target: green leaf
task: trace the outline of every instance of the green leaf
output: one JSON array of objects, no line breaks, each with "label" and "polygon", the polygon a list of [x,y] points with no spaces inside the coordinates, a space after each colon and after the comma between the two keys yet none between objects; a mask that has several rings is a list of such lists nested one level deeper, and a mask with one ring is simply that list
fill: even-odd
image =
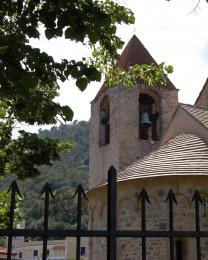
[{"label": "green leaf", "polygon": [[72,38],[72,33],[70,28],[67,28],[65,32],[65,38],[68,39]]},{"label": "green leaf", "polygon": [[166,67],[167,73],[173,73],[174,71],[174,69],[172,65],[169,65]]},{"label": "green leaf", "polygon": [[67,28],[65,32],[65,38],[68,39],[79,41],[83,42],[85,37],[85,33],[78,30],[74,29],[70,27],[71,28]]},{"label": "green leaf", "polygon": [[72,110],[69,106],[62,106],[61,110],[62,110],[63,115],[63,119],[66,121],[72,121],[74,114]]},{"label": "green leaf", "polygon": [[57,28],[55,31],[55,35],[61,37],[63,34],[63,30],[61,28]]},{"label": "green leaf", "polygon": [[57,32],[53,29],[46,29],[45,31],[45,35],[48,40],[52,39],[54,36],[54,34]]},{"label": "green leaf", "polygon": [[39,32],[35,27],[31,26],[27,27],[26,32],[27,34],[30,38],[34,37],[32,38],[39,38],[40,33]]},{"label": "green leaf", "polygon": [[89,81],[94,81],[92,80],[99,81],[101,80],[101,74],[96,68],[92,67],[91,67],[87,69],[85,73],[85,75]]},{"label": "green leaf", "polygon": [[95,44],[98,40],[99,42],[99,36],[96,32],[92,32],[88,34],[90,40],[92,44]]},{"label": "green leaf", "polygon": [[77,80],[76,83],[77,87],[82,91],[84,91],[86,89],[88,82],[86,78],[81,78]]}]

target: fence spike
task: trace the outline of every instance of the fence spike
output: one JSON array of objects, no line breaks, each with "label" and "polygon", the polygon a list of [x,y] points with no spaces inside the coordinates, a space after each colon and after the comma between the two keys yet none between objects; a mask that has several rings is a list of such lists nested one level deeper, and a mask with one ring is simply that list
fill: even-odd
[{"label": "fence spike", "polygon": [[14,180],[13,180],[7,192],[6,191],[6,195],[11,191],[13,190],[16,194],[17,193],[22,199],[22,196],[20,192],[16,181]]},{"label": "fence spike", "polygon": [[191,202],[196,201],[200,202],[203,206],[204,204],[204,203],[198,190],[197,189],[194,193],[193,197],[192,198]]},{"label": "fence spike", "polygon": [[114,166],[111,166],[108,171],[109,174],[116,174],[117,176],[117,172]]},{"label": "fence spike", "polygon": [[143,188],[140,193],[139,198],[138,196],[138,201],[142,199],[145,199],[150,205],[151,203],[148,196],[148,195],[145,189]]},{"label": "fence spike", "polygon": [[[198,190],[195,190],[193,197],[191,202],[195,202],[195,218],[196,232],[199,232],[200,230],[200,210],[199,203],[203,205],[204,205],[203,201]],[[197,260],[201,260],[201,237],[199,236],[196,237],[197,251],[196,249],[197,253]]]},{"label": "fence spike", "polygon": [[176,199],[175,194],[172,190],[173,189],[170,189],[166,198],[164,202],[170,201],[170,200],[174,202],[176,203],[174,204],[178,204],[178,203]]},{"label": "fence spike", "polygon": [[50,184],[47,182],[44,186],[42,191],[39,197],[41,197],[44,193],[48,192],[55,201],[55,196],[53,194]]},{"label": "fence spike", "polygon": [[81,184],[79,184],[76,189],[75,193],[74,194],[71,198],[72,201],[74,198],[75,198],[79,191],[80,191],[83,196],[87,202],[88,200],[88,199],[83,188]]}]

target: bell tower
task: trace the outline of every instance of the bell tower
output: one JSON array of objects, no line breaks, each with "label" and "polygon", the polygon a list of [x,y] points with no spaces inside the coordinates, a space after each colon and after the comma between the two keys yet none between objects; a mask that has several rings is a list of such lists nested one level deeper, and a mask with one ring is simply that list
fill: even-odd
[{"label": "bell tower", "polygon": [[[156,85],[151,87],[138,78],[136,87],[130,89],[122,86],[117,86],[109,89],[105,84],[101,87],[91,104],[90,137],[90,189],[106,181],[107,177],[107,172],[110,166],[114,165],[118,171],[122,170],[135,161],[143,157],[158,147],[161,137],[164,133],[172,116],[178,105],[178,91],[168,78],[165,86]],[[135,35],[130,40],[122,53],[117,65],[125,69],[135,64],[157,64],[150,54]]]}]

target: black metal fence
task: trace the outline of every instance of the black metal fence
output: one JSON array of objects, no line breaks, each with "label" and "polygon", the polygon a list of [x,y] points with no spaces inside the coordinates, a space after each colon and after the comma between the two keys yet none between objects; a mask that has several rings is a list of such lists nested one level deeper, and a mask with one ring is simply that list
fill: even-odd
[{"label": "black metal fence", "polygon": [[[107,260],[116,260],[116,244],[117,238],[127,237],[130,238],[141,238],[142,242],[142,260],[146,260],[147,253],[146,244],[146,238],[169,238],[170,256],[170,260],[175,260],[174,239],[177,238],[183,237],[196,238],[196,248],[197,260],[201,260],[202,255],[201,252],[201,238],[208,238],[208,231],[200,231],[200,205],[204,203],[200,194],[197,190],[195,191],[192,199],[192,203],[195,203],[195,231],[174,231],[174,216],[173,207],[174,203],[178,204],[174,193],[171,189],[167,196],[166,202],[169,204],[169,231],[152,231],[146,229],[146,203],[150,203],[146,190],[143,188],[138,198],[141,202],[141,230],[116,230],[117,214],[117,174],[115,168],[111,167],[108,172],[107,207],[107,230],[81,230],[81,220],[82,198],[83,197],[87,200],[85,193],[81,185],[78,186],[75,195],[78,199],[77,206],[77,226],[76,230],[52,230],[48,229],[49,207],[50,196],[54,197],[50,186],[47,182],[42,193],[45,193],[44,224],[44,228],[41,230],[27,229],[14,229],[14,221],[15,199],[17,193],[20,194],[18,187],[15,181],[13,181],[10,187],[11,194],[10,217],[9,215],[10,221],[8,229],[0,229],[0,236],[8,237],[8,244],[7,259],[10,260],[12,255],[12,238],[17,236],[32,237],[43,237],[43,248],[42,259],[47,260],[47,245],[49,237],[76,237],[76,260],[80,260],[80,242],[82,237],[102,237],[107,239]],[[181,255],[176,258],[180,259]]]}]

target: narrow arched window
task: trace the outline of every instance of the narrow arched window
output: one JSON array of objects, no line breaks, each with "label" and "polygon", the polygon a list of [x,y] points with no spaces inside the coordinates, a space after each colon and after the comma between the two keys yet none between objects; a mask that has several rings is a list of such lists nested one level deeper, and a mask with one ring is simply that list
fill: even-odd
[{"label": "narrow arched window", "polygon": [[141,93],[139,97],[139,138],[145,140],[151,140],[155,141],[159,140],[159,120],[158,103],[158,99],[155,95],[151,95],[147,93]]},{"label": "narrow arched window", "polygon": [[100,104],[100,121],[99,138],[99,142],[100,146],[103,146],[109,143],[110,141],[110,103],[109,96],[105,96],[102,100]]}]

